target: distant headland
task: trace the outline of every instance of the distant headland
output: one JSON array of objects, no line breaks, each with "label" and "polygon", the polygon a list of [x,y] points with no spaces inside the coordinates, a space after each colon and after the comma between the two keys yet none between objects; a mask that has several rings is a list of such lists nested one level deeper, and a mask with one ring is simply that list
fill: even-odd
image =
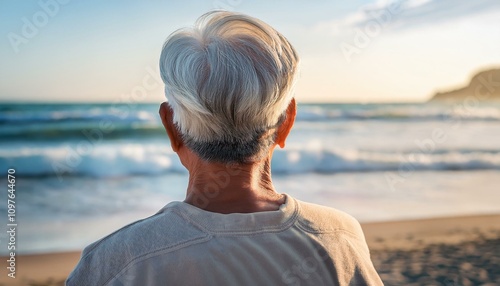
[{"label": "distant headland", "polygon": [[469,96],[473,96],[482,101],[500,101],[500,68],[495,69],[485,70],[474,75],[467,86],[457,89],[445,92],[438,92],[428,101],[435,102],[454,102],[464,100]]}]

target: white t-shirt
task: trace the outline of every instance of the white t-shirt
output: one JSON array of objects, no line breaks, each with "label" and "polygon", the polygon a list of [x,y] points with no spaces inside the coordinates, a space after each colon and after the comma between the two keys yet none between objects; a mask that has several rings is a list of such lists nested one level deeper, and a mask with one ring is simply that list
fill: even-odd
[{"label": "white t-shirt", "polygon": [[369,251],[360,225],[353,217],[339,210],[299,201],[287,195],[286,201],[279,210],[244,214],[239,213],[222,214],[205,211],[183,202],[171,202],[153,216],[133,223],[86,247],[79,263],[67,279],[66,285],[253,285],[383,285],[370,259]]}]

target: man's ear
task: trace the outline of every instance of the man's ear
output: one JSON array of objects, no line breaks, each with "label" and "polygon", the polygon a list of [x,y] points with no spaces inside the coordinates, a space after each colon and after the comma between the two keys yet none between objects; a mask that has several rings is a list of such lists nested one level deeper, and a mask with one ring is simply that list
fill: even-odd
[{"label": "man's ear", "polygon": [[296,103],[294,98],[293,97],[286,111],[286,117],[284,121],[282,122],[277,131],[276,143],[282,148],[284,148],[286,139],[288,136],[291,130],[295,120],[297,108],[296,110]]},{"label": "man's ear", "polygon": [[182,144],[182,138],[177,128],[177,127],[173,121],[173,110],[167,102],[163,102],[160,106],[159,113],[164,127],[169,137],[173,151],[176,152],[178,151]]}]

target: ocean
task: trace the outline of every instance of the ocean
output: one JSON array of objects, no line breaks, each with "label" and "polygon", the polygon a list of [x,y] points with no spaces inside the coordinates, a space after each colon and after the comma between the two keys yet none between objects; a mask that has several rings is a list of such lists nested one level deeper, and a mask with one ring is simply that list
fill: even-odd
[{"label": "ocean", "polygon": [[[362,222],[492,213],[500,213],[500,105],[485,103],[472,105],[406,104],[299,104],[296,123],[287,141],[286,148],[275,151],[272,163],[273,178],[276,189],[302,200],[334,207],[348,212]],[[18,253],[39,253],[57,251],[77,250],[126,224],[153,214],[170,201],[183,200],[188,175],[171,149],[166,135],[158,116],[158,104],[0,104],[0,183],[6,203],[8,194],[7,169],[15,169],[16,212]],[[3,202],[0,206],[0,221],[4,221],[0,235],[0,254],[7,254],[7,204]]]}]

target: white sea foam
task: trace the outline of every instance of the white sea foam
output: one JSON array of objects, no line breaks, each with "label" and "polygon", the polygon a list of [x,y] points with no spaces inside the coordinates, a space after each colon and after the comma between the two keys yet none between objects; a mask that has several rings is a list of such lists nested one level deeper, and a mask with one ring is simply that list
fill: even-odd
[{"label": "white sea foam", "polygon": [[[109,144],[98,145],[85,154],[85,149],[79,149],[78,145],[64,145],[57,147],[45,147],[23,148],[0,151],[0,168],[5,169],[15,165],[21,175],[28,176],[57,176],[61,175],[103,177],[138,175],[159,175],[169,173],[187,172],[179,161],[176,154],[169,150],[167,144],[145,144],[135,143]],[[359,172],[392,170],[396,171],[403,167],[417,170],[463,170],[486,169],[500,169],[500,150],[470,150],[466,149],[450,150],[438,150],[428,153],[417,149],[398,152],[375,150],[341,149],[323,149],[317,146],[312,145],[301,148],[279,149],[275,151],[272,163],[272,172],[278,174]]]}]

